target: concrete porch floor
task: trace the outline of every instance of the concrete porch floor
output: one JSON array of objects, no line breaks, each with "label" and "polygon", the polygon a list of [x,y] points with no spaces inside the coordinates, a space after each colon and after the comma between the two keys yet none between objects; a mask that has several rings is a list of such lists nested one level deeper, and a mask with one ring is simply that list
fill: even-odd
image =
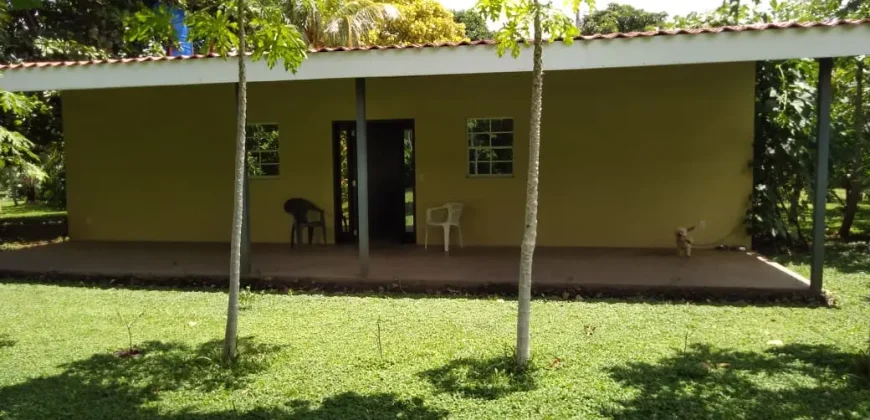
[{"label": "concrete porch floor", "polygon": [[[679,258],[669,250],[594,249],[581,248],[539,248],[535,255],[534,282],[539,286],[620,289],[739,289],[752,291],[803,292],[808,290],[808,281],[776,264],[749,253],[707,250],[696,250],[691,259]],[[417,246],[392,247],[372,250],[370,276],[364,280],[358,277],[359,267],[356,248],[328,246],[303,247],[291,250],[287,244],[258,244],[253,247],[253,272],[256,277],[284,281],[302,280],[329,283],[413,284],[419,288],[501,286],[516,285],[520,250],[513,248],[453,248],[449,256],[436,246],[427,251]],[[69,242],[46,245],[0,253],[0,274],[50,274],[66,276],[140,276],[144,278],[227,277],[229,246],[218,244],[161,243],[109,243]]]}]

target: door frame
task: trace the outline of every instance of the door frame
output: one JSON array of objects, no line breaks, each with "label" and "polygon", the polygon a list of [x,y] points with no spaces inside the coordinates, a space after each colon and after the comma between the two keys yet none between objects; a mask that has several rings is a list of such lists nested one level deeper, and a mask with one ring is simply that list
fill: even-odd
[{"label": "door frame", "polygon": [[[333,185],[335,240],[336,244],[358,243],[358,199],[357,176],[356,143],[356,121],[348,120],[337,120],[332,122],[333,170]],[[367,126],[372,123],[403,124],[403,129],[411,129],[411,154],[410,159],[412,166],[410,177],[410,185],[412,194],[413,232],[403,231],[401,244],[416,244],[416,239],[419,223],[417,215],[416,166],[416,128],[414,119],[407,118],[405,119],[370,119],[366,121]],[[351,183],[349,191],[349,222],[350,234],[343,233],[341,229],[342,223],[342,211],[340,153],[340,131],[349,129],[350,135],[348,139],[348,178]],[[402,183],[404,188],[404,169]],[[403,226],[405,226],[403,207]],[[370,146],[368,152],[373,153]]]}]

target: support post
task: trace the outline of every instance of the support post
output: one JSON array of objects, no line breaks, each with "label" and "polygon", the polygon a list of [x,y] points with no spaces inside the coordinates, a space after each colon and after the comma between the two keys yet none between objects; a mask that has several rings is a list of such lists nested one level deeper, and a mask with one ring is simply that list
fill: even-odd
[{"label": "support post", "polygon": [[810,290],[818,293],[822,292],[823,280],[823,272],[825,245],[825,219],[828,184],[828,173],[830,146],[831,79],[833,58],[820,58],[819,63],[819,68],[817,92],[817,144],[816,175],[813,206],[813,228],[811,281]]},{"label": "support post", "polygon": [[368,201],[367,135],[366,98],[366,85],[364,77],[355,79],[356,97],[356,149],[357,171],[357,205],[358,241],[360,272],[360,276],[364,278],[368,276],[369,270],[369,219],[368,214],[369,210]]},{"label": "support post", "polygon": [[[249,178],[248,169],[246,164],[243,183],[243,216],[241,238],[241,247],[240,251],[241,257],[240,271],[242,276],[251,274],[251,250],[250,227],[249,182]],[[235,84],[235,98],[237,104],[238,102],[239,85]]]}]

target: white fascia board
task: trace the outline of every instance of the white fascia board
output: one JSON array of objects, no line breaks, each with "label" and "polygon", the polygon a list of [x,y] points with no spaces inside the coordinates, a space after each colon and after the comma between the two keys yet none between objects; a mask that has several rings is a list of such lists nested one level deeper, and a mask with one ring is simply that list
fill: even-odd
[{"label": "white fascia board", "polygon": [[[546,46],[544,52],[544,70],[570,70],[688,64],[847,56],[870,54],[870,24],[749,31],[611,39],[581,40],[569,45],[558,42]],[[360,78],[522,72],[532,71],[531,51],[525,48],[519,58],[497,57],[494,45],[414,48],[312,53],[295,74],[284,70],[280,65],[270,70],[264,62],[248,62],[249,82],[351,78]],[[168,86],[201,84],[232,83],[237,80],[237,64],[235,59],[206,58],[202,59],[29,68],[6,70],[0,80],[0,88],[11,91],[67,90],[149,86]]]}]

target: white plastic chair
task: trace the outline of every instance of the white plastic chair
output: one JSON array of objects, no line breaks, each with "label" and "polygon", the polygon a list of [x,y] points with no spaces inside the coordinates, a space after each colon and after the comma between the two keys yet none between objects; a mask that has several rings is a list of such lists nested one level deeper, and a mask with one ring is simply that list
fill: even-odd
[{"label": "white plastic chair", "polygon": [[[428,249],[428,235],[430,227],[442,227],[444,234],[444,251],[449,253],[450,232],[451,226],[455,226],[458,232],[460,247],[464,249],[460,224],[460,220],[464,205],[463,203],[454,202],[452,203],[447,203],[442,206],[427,209],[426,214],[426,223],[427,225],[425,234],[424,249]],[[441,212],[446,213],[446,217],[441,221],[443,219],[436,220],[434,217],[436,212]]]}]

